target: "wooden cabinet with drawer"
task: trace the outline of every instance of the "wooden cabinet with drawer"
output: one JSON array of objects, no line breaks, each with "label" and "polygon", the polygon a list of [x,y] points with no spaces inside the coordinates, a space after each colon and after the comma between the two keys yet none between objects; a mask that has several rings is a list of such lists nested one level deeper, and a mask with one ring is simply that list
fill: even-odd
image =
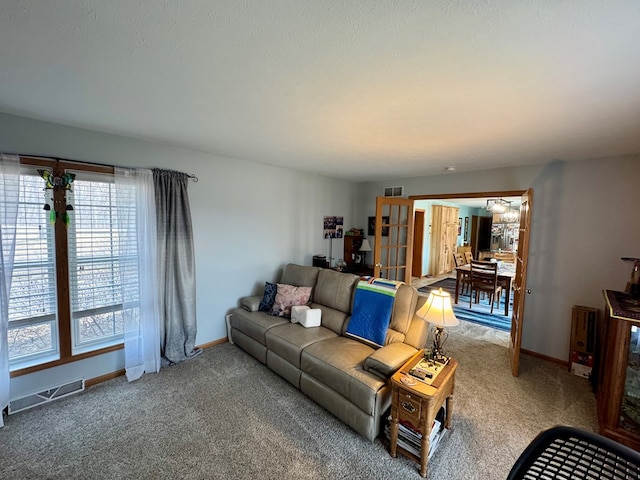
[{"label": "wooden cabinet with drawer", "polygon": [[[391,377],[392,391],[391,419],[389,445],[391,457],[396,457],[398,452],[420,463],[420,476],[426,477],[428,457],[429,453],[431,428],[441,407],[445,405],[445,416],[443,428],[450,429],[453,404],[453,396],[455,381],[455,374],[458,362],[452,357],[433,381],[431,385],[418,381],[409,386],[403,378],[408,376],[409,370],[419,362],[423,355],[423,350],[413,357],[397,372]],[[399,422],[410,424],[413,430],[417,431],[421,436],[420,456],[416,455],[398,445]]]},{"label": "wooden cabinet with drawer", "polygon": [[398,417],[399,421],[407,421],[418,430],[420,426],[422,405],[420,397],[403,389],[398,389]]}]

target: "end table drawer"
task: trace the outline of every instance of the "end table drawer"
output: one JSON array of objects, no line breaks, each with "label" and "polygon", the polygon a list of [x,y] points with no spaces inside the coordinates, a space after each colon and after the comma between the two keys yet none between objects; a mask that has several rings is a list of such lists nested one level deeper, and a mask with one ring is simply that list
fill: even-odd
[{"label": "end table drawer", "polygon": [[402,389],[399,392],[399,404],[398,411],[400,420],[406,419],[412,421],[411,423],[417,427],[420,423],[421,413],[421,399],[418,397]]}]

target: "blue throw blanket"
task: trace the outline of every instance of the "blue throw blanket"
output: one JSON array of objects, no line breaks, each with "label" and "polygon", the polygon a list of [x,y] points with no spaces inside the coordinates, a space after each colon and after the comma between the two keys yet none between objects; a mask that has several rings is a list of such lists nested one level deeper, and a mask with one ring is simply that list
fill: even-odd
[{"label": "blue throw blanket", "polygon": [[383,347],[391,318],[394,300],[397,288],[404,283],[381,278],[367,277],[360,280],[356,288],[352,315],[345,334],[361,341],[371,346],[378,347]]}]

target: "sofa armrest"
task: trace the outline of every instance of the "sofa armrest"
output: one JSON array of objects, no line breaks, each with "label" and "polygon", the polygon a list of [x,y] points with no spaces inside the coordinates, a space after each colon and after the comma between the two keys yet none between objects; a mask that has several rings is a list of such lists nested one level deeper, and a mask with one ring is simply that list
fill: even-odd
[{"label": "sofa armrest", "polygon": [[412,346],[401,342],[396,342],[385,346],[377,350],[366,359],[364,365],[364,369],[385,379],[389,377],[405,364],[412,356],[416,354],[418,350]]},{"label": "sofa armrest", "polygon": [[243,297],[240,301],[242,308],[250,312],[258,311],[259,305],[263,297],[257,296],[249,296],[247,297]]}]

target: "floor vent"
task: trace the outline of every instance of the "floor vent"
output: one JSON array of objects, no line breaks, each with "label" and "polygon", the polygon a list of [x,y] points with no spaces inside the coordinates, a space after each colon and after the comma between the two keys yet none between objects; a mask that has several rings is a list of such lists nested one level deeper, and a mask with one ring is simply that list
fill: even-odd
[{"label": "floor vent", "polygon": [[39,405],[53,401],[63,397],[83,391],[85,388],[85,383],[84,379],[79,379],[47,390],[10,401],[8,411],[9,414],[13,414],[33,407]]}]

